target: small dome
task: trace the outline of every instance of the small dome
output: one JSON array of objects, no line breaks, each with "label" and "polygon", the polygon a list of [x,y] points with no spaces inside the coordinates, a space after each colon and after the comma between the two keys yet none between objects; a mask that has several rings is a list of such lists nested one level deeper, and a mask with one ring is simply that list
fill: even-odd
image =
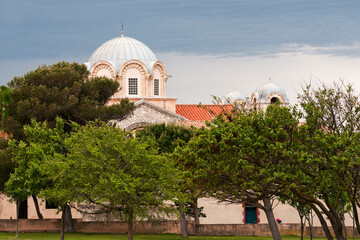
[{"label": "small dome", "polygon": [[246,97],[245,96],[245,95],[240,92],[236,90],[232,90],[234,91],[229,92],[222,97],[225,101],[234,102],[238,100],[242,100],[247,101]]},{"label": "small dome", "polygon": [[268,83],[263,84],[258,87],[253,94],[254,94],[257,99],[257,100],[255,101],[264,103],[266,100],[267,96],[268,96],[273,93],[277,93],[282,95],[284,97],[285,103],[289,103],[289,101],[286,93],[284,89],[284,88],[277,84],[272,82],[268,82]]},{"label": "small dome", "polygon": [[124,63],[130,60],[138,60],[142,62],[147,66],[149,71],[151,71],[153,65],[157,60],[155,54],[143,43],[133,38],[127,37],[122,34],[121,36],[109,40],[96,49],[94,53],[91,56],[88,62],[90,69],[93,65],[93,64],[99,61],[106,61],[111,63],[116,71],[118,71]]},{"label": "small dome", "polygon": [[250,106],[250,102],[249,101],[245,96],[244,94],[236,90],[232,90],[234,91],[229,92],[226,94],[221,98],[221,102],[224,104],[230,103],[232,104],[236,102],[237,103],[241,103],[245,102],[247,106]]}]

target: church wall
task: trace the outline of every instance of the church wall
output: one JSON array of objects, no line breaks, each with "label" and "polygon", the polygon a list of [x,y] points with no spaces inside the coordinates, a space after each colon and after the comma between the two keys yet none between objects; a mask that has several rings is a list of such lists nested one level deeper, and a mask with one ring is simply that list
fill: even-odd
[{"label": "church wall", "polygon": [[[135,103],[143,99],[165,109],[175,113],[176,111],[176,98],[129,98],[129,101]],[[108,104],[111,105],[119,103],[121,100],[121,98],[111,98]]]},{"label": "church wall", "polygon": [[161,86],[160,89],[162,96],[166,96],[167,94],[167,79],[165,78],[163,78],[161,82]]},{"label": "church wall", "polygon": [[0,219],[16,219],[16,205],[13,203],[11,203],[8,201],[9,199],[7,196],[3,195],[1,195],[0,200]]},{"label": "church wall", "polygon": [[159,123],[169,123],[174,122],[174,118],[164,113],[159,112],[155,110],[150,107],[143,105],[140,106],[134,110],[133,115],[120,122],[117,122],[117,126],[123,128],[125,128],[131,125],[131,124],[145,122],[150,124]]},{"label": "church wall", "polygon": [[[242,204],[234,204],[218,203],[217,199],[211,198],[200,198],[198,201],[198,207],[204,207],[203,212],[208,216],[205,218],[200,218],[200,224],[244,224],[244,220],[245,216],[244,207]],[[273,211],[275,219],[280,218],[282,222],[281,224],[300,224],[300,218],[296,209],[288,204],[283,204],[279,201],[275,201],[273,205]],[[268,223],[265,212],[259,208],[258,219],[260,224],[266,224]],[[353,221],[349,214],[345,214],[345,226],[352,226]],[[321,227],[320,221],[313,212],[313,226]],[[330,221],[326,219],[328,226],[331,226]],[[324,215],[325,219],[328,218]]]},{"label": "church wall", "polygon": [[200,224],[243,224],[243,213],[242,215],[243,209],[242,204],[232,204],[218,203],[217,199],[209,198],[200,198],[198,201],[198,207],[204,207],[203,212],[206,214],[207,218],[200,218]]},{"label": "church wall", "polygon": [[101,77],[99,76],[104,76],[108,78],[112,79],[112,74],[108,71],[110,70],[105,69],[101,69],[97,72],[97,76]]},{"label": "church wall", "polygon": [[145,89],[145,95],[142,96],[149,97],[153,96],[153,85],[152,87],[153,82],[153,78],[151,76],[149,77],[145,77],[145,83],[144,81]]},{"label": "church wall", "polygon": [[147,98],[146,100],[170,111],[175,113],[176,111],[176,98]]},{"label": "church wall", "polygon": [[120,87],[119,91],[114,94],[113,97],[125,97],[127,93],[128,89],[127,91],[127,81],[128,81],[125,77],[125,76],[121,77],[118,77],[117,79],[118,83],[119,81]]},{"label": "church wall", "polygon": [[[12,202],[8,202],[10,198],[4,195],[1,195],[0,202],[0,219],[16,219],[16,204]],[[40,211],[45,219],[60,219],[61,217],[61,213],[57,214],[57,209],[46,209],[45,201],[40,199],[39,201],[38,199],[39,207]],[[32,197],[31,197],[27,199],[28,209],[28,219],[38,219],[38,218],[35,207]],[[81,213],[72,208],[71,210],[73,219],[74,218],[82,218],[82,217]]]},{"label": "church wall", "polygon": [[[141,74],[141,72],[136,68],[131,68],[127,70],[123,78],[124,79],[123,83],[125,84],[121,86],[121,87],[125,88],[126,96],[129,97],[145,96],[145,90],[146,92],[145,83],[145,76]],[[138,80],[138,95],[129,95],[128,88],[129,88],[128,83],[128,79],[131,78],[137,78]]]}]

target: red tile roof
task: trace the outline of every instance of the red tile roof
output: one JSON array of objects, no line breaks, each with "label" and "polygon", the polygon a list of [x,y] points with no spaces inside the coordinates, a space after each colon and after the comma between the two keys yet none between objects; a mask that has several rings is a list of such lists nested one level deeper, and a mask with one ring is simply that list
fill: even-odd
[{"label": "red tile roof", "polygon": [[8,138],[8,134],[4,132],[0,132],[0,138],[8,139],[6,138]]},{"label": "red tile roof", "polygon": [[204,121],[196,121],[184,120],[180,120],[176,123],[179,124],[181,126],[186,127],[190,127],[192,126],[196,128],[206,127],[206,122]]},{"label": "red tile roof", "polygon": [[213,118],[221,113],[226,112],[230,112],[232,108],[233,105],[229,104],[216,104],[200,105],[202,106],[195,104],[177,104],[176,107],[176,113],[183,116],[189,120],[192,121],[207,121],[205,120],[211,121]]}]

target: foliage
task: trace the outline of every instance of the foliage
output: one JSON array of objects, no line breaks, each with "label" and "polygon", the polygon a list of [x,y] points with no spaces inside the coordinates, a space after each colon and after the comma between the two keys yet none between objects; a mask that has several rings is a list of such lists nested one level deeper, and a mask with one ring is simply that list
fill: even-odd
[{"label": "foliage", "polygon": [[106,121],[113,119],[122,119],[134,109],[134,105],[127,100],[123,100],[118,104],[107,106],[106,104],[109,99],[119,88],[119,83],[110,79],[103,77],[88,78],[89,73],[84,65],[76,63],[61,62],[48,66],[44,65],[20,77],[15,77],[9,84],[12,101],[9,106],[9,118],[3,121],[3,127],[7,133],[12,133],[15,139],[24,139],[23,126],[30,123],[33,118],[40,122],[47,121],[48,126],[54,127],[56,123],[56,117],[60,117],[64,119],[76,122],[80,124],[84,124],[88,121],[99,119]]},{"label": "foliage", "polygon": [[1,115],[3,119],[6,119],[8,115],[8,111],[7,107],[11,102],[11,100],[9,88],[8,88],[4,86],[0,86],[0,99]]},{"label": "foliage", "polygon": [[323,85],[316,89],[312,88],[310,85],[305,88],[303,93],[299,96],[300,104],[303,109],[306,123],[298,128],[296,139],[297,153],[289,160],[287,164],[282,166],[283,171],[293,171],[292,178],[288,177],[293,183],[289,185],[290,193],[286,194],[288,198],[303,204],[309,205],[317,215],[329,239],[333,239],[332,238],[323,214],[328,218],[333,228],[337,239],[345,239],[346,234],[342,223],[343,215],[347,208],[356,195],[357,190],[360,165],[359,156],[360,150],[358,145],[359,137],[360,103],[351,86],[342,82],[335,83],[330,87]]},{"label": "foliage", "polygon": [[11,158],[12,157],[11,152],[9,147],[8,149],[8,140],[3,138],[0,138],[0,192],[4,192],[5,184],[8,181],[9,177],[12,172],[14,168],[14,164]]},{"label": "foliage", "polygon": [[178,145],[179,146],[182,142],[188,142],[191,138],[193,134],[194,130],[189,128],[168,124],[162,123],[164,124],[156,124],[148,126],[143,129],[136,132],[136,137],[143,141],[154,141],[155,144],[160,154],[165,153],[172,153]]},{"label": "foliage", "polygon": [[248,111],[238,110],[235,106],[231,113],[226,113],[217,117],[208,125],[209,129],[203,129],[197,132],[185,148],[179,149],[176,153],[178,159],[182,160],[184,165],[191,164],[195,165],[190,174],[191,178],[199,185],[206,187],[208,193],[221,201],[231,203],[244,203],[258,207],[264,210],[267,216],[275,239],[280,237],[271,207],[271,200],[282,190],[275,180],[284,175],[277,172],[277,165],[281,162],[286,161],[291,155],[291,149],[289,149],[298,120],[288,108],[273,105],[268,107],[266,113],[259,111]]},{"label": "foliage", "polygon": [[[136,132],[136,137],[143,141],[153,141],[158,149],[160,154],[169,154],[173,153],[178,146],[183,146],[190,140],[194,133],[196,129],[186,127],[162,123],[164,124],[156,124],[148,126],[143,129]],[[185,203],[186,207],[183,211],[188,215],[194,217],[194,210],[192,201],[197,201],[197,199],[201,194],[198,187],[196,190],[195,185],[188,181],[191,178],[187,177],[181,180],[180,188],[189,195],[188,198],[189,202]],[[183,173],[189,171],[190,165],[184,166],[181,161],[179,162],[177,158],[172,158],[175,164]],[[206,217],[205,213],[203,213],[203,208],[198,208],[198,213],[199,217]],[[180,204],[176,203],[177,207]]]},{"label": "foliage", "polygon": [[46,164],[45,157],[53,157],[55,153],[63,154],[64,149],[63,144],[66,134],[64,131],[64,122],[58,118],[56,127],[52,129],[48,127],[47,123],[39,123],[34,120],[32,121],[31,126],[27,125],[24,128],[24,132],[27,142],[22,141],[10,140],[10,148],[13,154],[13,160],[16,165],[15,172],[11,174],[9,179],[6,184],[6,193],[14,199],[17,200],[26,200],[28,196],[40,194],[39,193],[44,189],[52,185],[53,183],[49,175],[42,171]]},{"label": "foliage", "polygon": [[[116,81],[103,77],[88,78],[89,73],[85,65],[81,65],[77,63],[60,62],[49,66],[44,65],[28,73],[21,77],[15,77],[9,84],[12,102],[9,106],[9,114],[8,118],[2,120],[3,127],[6,132],[12,135],[14,139],[24,141],[17,143],[13,142],[13,147],[17,149],[16,166],[17,168],[8,183],[7,188],[8,193],[14,198],[26,193],[32,194],[37,211],[38,217],[42,218],[35,196],[48,184],[47,179],[40,179],[43,177],[37,168],[43,160],[43,154],[50,154],[49,152],[41,153],[51,148],[44,142],[35,142],[41,145],[40,149],[33,149],[27,152],[32,146],[25,143],[27,142],[41,139],[26,139],[26,135],[24,131],[24,126],[31,123],[34,119],[39,122],[46,121],[46,125],[53,129],[56,125],[56,118],[61,117],[66,120],[73,121],[81,124],[85,124],[89,121],[97,119],[101,119],[105,121],[112,119],[122,119],[132,112],[134,105],[127,100],[122,100],[119,104],[115,104],[110,106],[106,105],[107,101],[119,89],[119,85]],[[65,215],[68,216],[66,223],[71,231],[72,226],[71,215]],[[71,131],[71,125],[64,125],[66,133]],[[22,193],[17,192],[21,187]],[[46,150],[41,148],[45,146]],[[54,143],[50,141],[49,144]]]},{"label": "foliage", "polygon": [[51,188],[45,188],[44,193],[47,198],[54,199],[60,196],[69,197],[71,201],[98,205],[106,212],[110,212],[116,216],[127,221],[131,224],[134,220],[158,218],[163,216],[159,213],[173,212],[173,208],[166,205],[164,201],[171,200],[176,196],[177,172],[173,165],[164,156],[158,155],[155,147],[146,143],[141,143],[129,133],[101,122],[91,122],[84,126],[73,123],[74,132],[65,140],[64,144],[67,154],[56,153],[55,157],[49,156],[44,169],[55,183]]},{"label": "foliage", "polygon": [[[276,166],[279,162],[284,161],[289,157],[288,146],[292,139],[293,131],[298,122],[292,115],[289,109],[273,106],[269,106],[266,113],[258,111],[243,112],[234,110],[231,114],[225,117],[216,117],[209,126],[209,130],[204,129],[198,133],[189,143],[188,148],[182,149],[180,153],[183,155],[184,161],[197,162],[197,169],[196,178],[202,184],[206,184],[212,193],[220,200],[234,203],[244,202],[257,206],[258,201],[265,197],[269,197],[280,190],[277,184],[272,184],[277,177],[276,173]],[[212,181],[208,181],[211,177]]]}]

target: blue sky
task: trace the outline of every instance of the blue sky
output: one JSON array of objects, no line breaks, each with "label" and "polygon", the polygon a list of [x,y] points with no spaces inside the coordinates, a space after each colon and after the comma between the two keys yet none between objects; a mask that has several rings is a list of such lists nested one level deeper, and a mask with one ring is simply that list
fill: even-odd
[{"label": "blue sky", "polygon": [[[112,0],[104,1],[82,0],[32,0],[1,0],[0,14],[0,84],[5,84],[16,75],[21,75],[41,64],[50,64],[60,60],[85,62],[99,45],[121,33],[121,23],[124,22],[125,35],[138,39],[150,47],[165,64],[173,77],[169,80],[168,93],[179,98],[179,102],[190,102],[207,101],[209,94],[223,94],[236,88],[248,95],[269,77],[289,88],[290,99],[296,99],[294,92],[299,91],[299,82],[309,80],[313,75],[321,81],[343,78],[351,82],[357,81],[360,55],[360,1],[309,0],[262,0],[212,1],[142,0],[120,1]],[[310,68],[320,62],[328,63],[315,69]],[[293,61],[293,65],[284,67],[289,61]],[[216,79],[220,79],[224,83],[219,85]],[[187,91],[189,87],[195,92]],[[216,66],[218,71],[211,70]],[[335,75],[330,77],[329,72]]]}]

